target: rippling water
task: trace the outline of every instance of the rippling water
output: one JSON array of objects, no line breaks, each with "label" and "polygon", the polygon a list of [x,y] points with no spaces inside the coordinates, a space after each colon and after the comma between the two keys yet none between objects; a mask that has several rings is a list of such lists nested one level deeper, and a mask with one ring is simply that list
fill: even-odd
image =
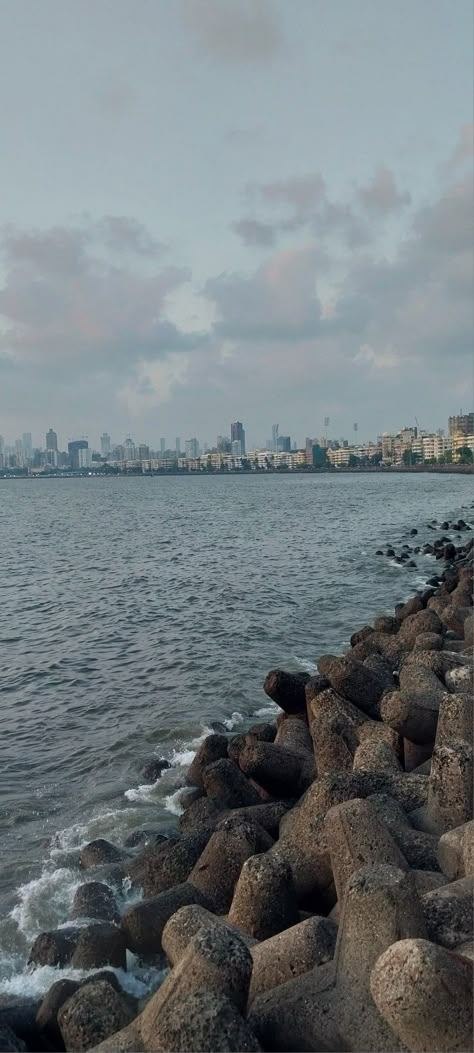
[{"label": "rippling water", "polygon": [[[169,828],[189,754],[213,719],[239,729],[272,708],[261,687],[266,671],[275,666],[312,669],[318,655],[343,648],[353,630],[413,592],[434,571],[431,557],[416,557],[418,568],[409,570],[375,554],[376,549],[391,541],[401,546],[413,524],[420,529],[419,542],[437,536],[427,529],[428,520],[464,513],[472,501],[472,479],[455,475],[259,476],[81,479],[0,482],[0,535],[2,542],[0,645],[0,691],[3,755],[1,776],[3,865],[0,883],[0,991],[28,988],[21,974],[29,945],[36,932],[65,920],[79,875],[70,867],[70,850],[99,835],[120,842],[128,831],[146,823]],[[169,759],[173,765],[153,787],[141,786],[142,760],[154,752]],[[27,982],[48,987],[46,973]]]}]

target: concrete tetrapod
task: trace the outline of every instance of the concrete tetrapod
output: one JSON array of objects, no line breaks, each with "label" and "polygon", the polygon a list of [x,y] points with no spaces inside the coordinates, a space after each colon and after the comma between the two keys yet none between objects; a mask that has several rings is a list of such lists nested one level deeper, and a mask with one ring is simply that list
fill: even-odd
[{"label": "concrete tetrapod", "polygon": [[369,800],[353,799],[329,809],[325,819],[325,830],[338,902],[342,904],[347,883],[352,874],[364,866],[376,864],[389,864],[404,870],[408,870],[408,864],[386,826],[380,818],[374,805]]},{"label": "concrete tetrapod", "polygon": [[236,885],[228,917],[230,922],[241,928],[244,932],[258,940],[266,940],[277,933],[296,924],[299,919],[297,900],[290,867],[288,863],[268,853],[251,857],[244,863]]},{"label": "concrete tetrapod", "polygon": [[423,939],[403,939],[393,944],[381,955],[372,972],[370,987],[374,999],[382,1015],[405,1047],[415,1053],[430,1053],[435,1050],[441,1053],[463,1053],[472,1049],[473,1019],[473,975],[472,962]]},{"label": "concrete tetrapod", "polygon": [[471,745],[463,740],[451,740],[449,744],[436,746],[433,751],[427,804],[410,814],[414,827],[440,835],[448,830],[471,820],[473,816],[473,750]]},{"label": "concrete tetrapod", "polygon": [[189,944],[194,936],[203,929],[218,925],[230,931],[241,939],[243,943],[250,948],[258,942],[241,931],[236,926],[229,924],[223,916],[213,914],[205,908],[197,905],[189,905],[181,908],[169,919],[163,931],[162,942],[163,949],[172,966],[176,965],[182,958],[186,951]]},{"label": "concrete tetrapod", "polygon": [[249,995],[249,1002],[253,1001],[255,997],[313,969],[318,966],[332,960],[335,948],[337,935],[337,925],[329,918],[314,915],[260,943],[256,943],[251,949],[253,967]]},{"label": "concrete tetrapod", "polygon": [[405,1049],[385,1022],[374,1003],[369,990],[370,973],[379,956],[396,940],[402,937],[425,938],[426,932],[421,908],[411,875],[395,867],[382,865],[362,868],[352,875],[347,885],[334,962],[317,968],[256,998],[249,1012],[249,1023],[264,1047],[276,1051],[299,1050],[364,1051],[372,1053],[388,1050],[392,1053]]},{"label": "concrete tetrapod", "polygon": [[139,1019],[139,1028],[145,1048],[151,1051],[170,1047],[163,1044],[162,1017],[166,1010],[174,1010],[185,996],[200,991],[227,996],[239,1012],[244,1012],[247,1001],[252,969],[252,961],[250,952],[243,942],[234,933],[220,925],[212,925],[197,932],[190,942],[182,958],[165,980],[157,992],[148,1002]]}]

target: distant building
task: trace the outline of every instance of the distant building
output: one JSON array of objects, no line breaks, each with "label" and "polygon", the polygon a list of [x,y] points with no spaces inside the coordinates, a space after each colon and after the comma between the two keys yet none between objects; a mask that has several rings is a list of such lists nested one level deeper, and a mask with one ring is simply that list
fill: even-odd
[{"label": "distant building", "polygon": [[150,447],[146,444],[140,444],[138,448],[138,457],[141,461],[149,459],[150,455]]},{"label": "distant building", "polygon": [[92,451],[87,445],[85,448],[81,448],[77,450],[78,462],[78,469],[86,469],[91,467],[92,463]]},{"label": "distant building", "polygon": [[186,441],[185,444],[185,453],[186,459],[193,460],[198,460],[200,452],[199,443],[196,437],[191,439]]},{"label": "distant building", "polygon": [[166,449],[166,438],[161,436],[160,441],[160,453],[161,457],[163,457]]},{"label": "distant building", "polygon": [[101,452],[102,456],[106,458],[110,455],[111,449],[111,440],[109,434],[104,432],[100,438],[100,442]]},{"label": "distant building", "polygon": [[448,422],[448,429],[450,437],[457,435],[464,435],[466,436],[474,434],[474,413],[467,414],[461,414],[457,416],[450,416]]},{"label": "distant building", "polygon": [[51,427],[46,435],[46,450],[58,452],[58,439],[57,434]]},{"label": "distant building", "polygon": [[274,452],[278,452],[279,425],[280,424],[272,424],[272,438],[271,447]]},{"label": "distant building", "polygon": [[241,422],[236,422],[231,424],[231,443],[240,442],[240,451],[241,455],[244,455],[246,451],[245,440],[245,431]]},{"label": "distant building", "polygon": [[3,436],[0,435],[0,467],[4,467],[4,463],[5,447],[4,440]]},{"label": "distant building", "polygon": [[176,437],[175,442],[175,446],[176,454],[179,456],[181,452],[181,439],[180,437]]},{"label": "distant building", "polygon": [[231,453],[232,448],[231,441],[227,437],[219,436],[217,438],[217,452],[222,454]]},{"label": "distant building", "polygon": [[243,452],[241,440],[234,440],[231,444],[231,451],[233,457],[238,457],[242,456]]},{"label": "distant building", "polygon": [[33,456],[32,437],[31,433],[23,433],[22,439],[23,451],[23,455],[25,464],[31,463]]},{"label": "distant building", "polygon": [[291,436],[279,436],[277,442],[278,448],[278,452],[291,452]]},{"label": "distant building", "polygon": [[79,440],[74,440],[68,443],[68,447],[69,461],[70,465],[73,470],[78,470],[80,466],[79,461],[79,451],[88,449],[88,441],[83,439]]}]

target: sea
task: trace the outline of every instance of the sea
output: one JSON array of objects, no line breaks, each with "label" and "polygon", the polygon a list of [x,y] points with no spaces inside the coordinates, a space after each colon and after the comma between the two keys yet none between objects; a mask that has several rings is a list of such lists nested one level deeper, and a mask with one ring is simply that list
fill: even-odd
[{"label": "sea", "polygon": [[[413,556],[417,567],[409,568],[375,552],[391,544],[398,555],[403,544],[420,545],[441,535],[437,522],[461,516],[474,527],[472,478],[453,474],[362,474],[270,475],[0,480],[0,711],[2,754],[0,777],[0,994],[40,996],[59,977],[78,973],[26,965],[31,944],[39,931],[65,925],[76,887],[85,879],[76,866],[81,845],[101,836],[120,846],[133,830],[150,827],[166,832],[175,829],[182,806],[186,769],[202,739],[216,726],[237,734],[256,721],[273,720],[277,709],[261,688],[267,672],[274,667],[314,672],[318,655],[343,652],[353,632],[423,586],[440,565],[430,556]],[[127,974],[119,974],[126,989],[141,996],[158,984],[156,972],[130,958]],[[171,765],[153,785],[143,781],[143,764],[156,754]],[[125,882],[120,899],[123,907],[138,896]]]}]

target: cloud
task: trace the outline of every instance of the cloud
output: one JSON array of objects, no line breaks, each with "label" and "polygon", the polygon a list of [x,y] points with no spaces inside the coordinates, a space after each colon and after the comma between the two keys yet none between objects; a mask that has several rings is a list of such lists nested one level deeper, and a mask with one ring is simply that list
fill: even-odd
[{"label": "cloud", "polygon": [[250,246],[260,246],[269,247],[274,244],[276,237],[276,233],[274,228],[271,224],[248,218],[249,219],[243,219],[232,224],[231,227],[238,236],[240,236],[245,245]]},{"label": "cloud", "polygon": [[314,246],[310,245],[291,250],[281,251],[273,255],[249,278],[238,274],[222,274],[206,283],[204,293],[215,305],[217,317],[213,332],[220,338],[227,340],[278,341],[298,341],[314,336],[318,329],[321,311],[316,292],[316,275],[318,254]]},{"label": "cloud", "polygon": [[275,6],[272,0],[181,0],[180,6],[183,19],[201,46],[215,57],[223,61],[241,65],[258,64],[271,60],[282,48],[283,43],[281,31]]},{"label": "cloud", "polygon": [[205,338],[200,332],[184,332],[165,316],[168,297],[192,278],[188,268],[171,266],[156,270],[154,257],[162,247],[140,223],[127,217],[104,217],[100,222],[68,227],[56,227],[43,231],[24,231],[10,227],[3,231],[2,249],[5,277],[0,293],[0,352],[7,353],[17,364],[28,363],[58,372],[68,363],[69,372],[108,370],[113,379],[132,373],[139,362],[165,360],[169,354],[189,351],[202,345]]},{"label": "cloud", "polygon": [[474,126],[473,122],[467,122],[462,128],[456,145],[449,159],[441,168],[441,172],[449,175],[465,165],[468,162],[472,161],[474,150]]},{"label": "cloud", "polygon": [[294,219],[305,223],[314,213],[315,208],[325,195],[325,185],[324,181],[319,173],[310,173],[302,175],[290,177],[285,180],[259,184],[248,184],[246,191],[247,197],[260,199],[264,204],[271,206],[289,206]]},{"label": "cloud", "polygon": [[359,188],[357,196],[363,207],[370,213],[381,215],[387,215],[409,205],[411,201],[411,195],[406,191],[402,192],[398,190],[393,172],[385,166],[380,166],[371,181],[367,186]]}]

